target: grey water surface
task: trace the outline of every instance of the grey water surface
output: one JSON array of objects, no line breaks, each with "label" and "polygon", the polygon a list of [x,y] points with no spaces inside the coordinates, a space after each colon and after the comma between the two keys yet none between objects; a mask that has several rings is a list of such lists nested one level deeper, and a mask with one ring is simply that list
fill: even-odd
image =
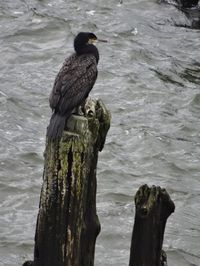
[{"label": "grey water surface", "polygon": [[142,184],[158,185],[167,189],[176,206],[176,211],[168,220],[163,247],[167,252],[169,266],[200,266],[200,84],[200,31],[182,25],[190,26],[190,21],[172,5],[160,4],[154,0],[100,0],[72,0],[0,0],[0,146],[0,266],[16,266],[33,257],[34,236],[43,171],[43,156],[46,129],[51,113],[48,103],[48,99],[55,77],[65,58],[73,52],[73,37],[80,31],[92,31],[100,37],[108,40],[107,44],[97,44],[100,52],[99,76],[91,95],[96,98],[101,98],[112,113],[112,122],[105,147],[99,157],[98,174],[97,206],[102,229],[97,240],[95,266],[128,266],[129,252],[134,216],[134,194]]}]

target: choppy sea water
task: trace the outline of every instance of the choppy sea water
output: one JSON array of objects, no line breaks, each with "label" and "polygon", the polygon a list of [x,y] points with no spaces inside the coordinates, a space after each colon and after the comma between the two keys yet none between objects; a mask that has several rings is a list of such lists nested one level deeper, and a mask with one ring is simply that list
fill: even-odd
[{"label": "choppy sea water", "polygon": [[99,44],[100,58],[98,79],[91,95],[96,98],[101,98],[112,113],[112,122],[105,147],[99,158],[98,173],[97,207],[102,229],[97,241],[95,266],[128,266],[131,236],[134,218],[134,194],[143,183],[158,185],[167,189],[176,206],[176,211],[168,220],[165,234],[164,245],[168,258],[168,264],[172,266],[200,266],[200,148],[200,47],[199,43],[200,31],[181,26],[191,23],[175,6],[145,0],[103,1],[90,0],[86,1],[42,0],[1,0],[0,5],[0,137],[0,266],[16,266],[33,257],[34,236],[42,178],[45,135],[51,112],[48,105],[48,98],[55,76],[67,55],[73,52],[72,41],[78,31],[93,31],[100,37],[108,40],[108,44]]}]

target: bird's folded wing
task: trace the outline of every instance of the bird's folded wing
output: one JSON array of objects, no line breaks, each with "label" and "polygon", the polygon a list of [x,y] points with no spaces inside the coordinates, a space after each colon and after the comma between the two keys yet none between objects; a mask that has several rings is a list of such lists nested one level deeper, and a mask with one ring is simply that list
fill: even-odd
[{"label": "bird's folded wing", "polygon": [[94,56],[86,55],[80,56],[73,56],[67,59],[58,74],[56,78],[52,92],[49,99],[51,108],[54,109],[61,114],[65,114],[81,104],[83,100],[87,97],[95,82],[97,77],[97,65]]}]

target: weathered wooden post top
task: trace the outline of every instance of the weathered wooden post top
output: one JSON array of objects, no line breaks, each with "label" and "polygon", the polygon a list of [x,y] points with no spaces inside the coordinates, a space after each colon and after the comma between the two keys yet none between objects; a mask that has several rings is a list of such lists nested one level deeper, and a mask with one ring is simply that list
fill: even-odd
[{"label": "weathered wooden post top", "polygon": [[46,266],[90,266],[94,265],[94,255],[96,238],[100,231],[100,225],[96,211],[96,173],[98,154],[103,148],[107,132],[110,126],[110,114],[103,104],[101,100],[90,100],[86,101],[85,110],[85,116],[72,115],[67,123],[66,128],[60,141],[46,141],[43,182],[40,199],[39,211],[37,221],[35,237],[34,262],[27,262],[23,265]]},{"label": "weathered wooden post top", "polygon": [[161,189],[159,186],[155,186],[149,187],[146,184],[140,187],[135,196],[135,202],[136,210],[134,226],[132,236],[130,257],[129,266],[167,266],[167,260],[165,252],[162,249],[165,227],[168,217],[175,211],[175,206],[169,195],[165,189]]}]

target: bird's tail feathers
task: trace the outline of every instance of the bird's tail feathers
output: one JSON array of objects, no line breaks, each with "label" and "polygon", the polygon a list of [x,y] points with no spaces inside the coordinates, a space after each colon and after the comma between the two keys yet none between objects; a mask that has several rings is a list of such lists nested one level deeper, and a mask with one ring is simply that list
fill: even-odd
[{"label": "bird's tail feathers", "polygon": [[66,116],[62,116],[56,113],[54,113],[51,118],[50,121],[49,125],[47,129],[47,138],[52,141],[61,139],[63,131],[64,131],[65,124],[67,119],[68,119],[70,115]]}]

